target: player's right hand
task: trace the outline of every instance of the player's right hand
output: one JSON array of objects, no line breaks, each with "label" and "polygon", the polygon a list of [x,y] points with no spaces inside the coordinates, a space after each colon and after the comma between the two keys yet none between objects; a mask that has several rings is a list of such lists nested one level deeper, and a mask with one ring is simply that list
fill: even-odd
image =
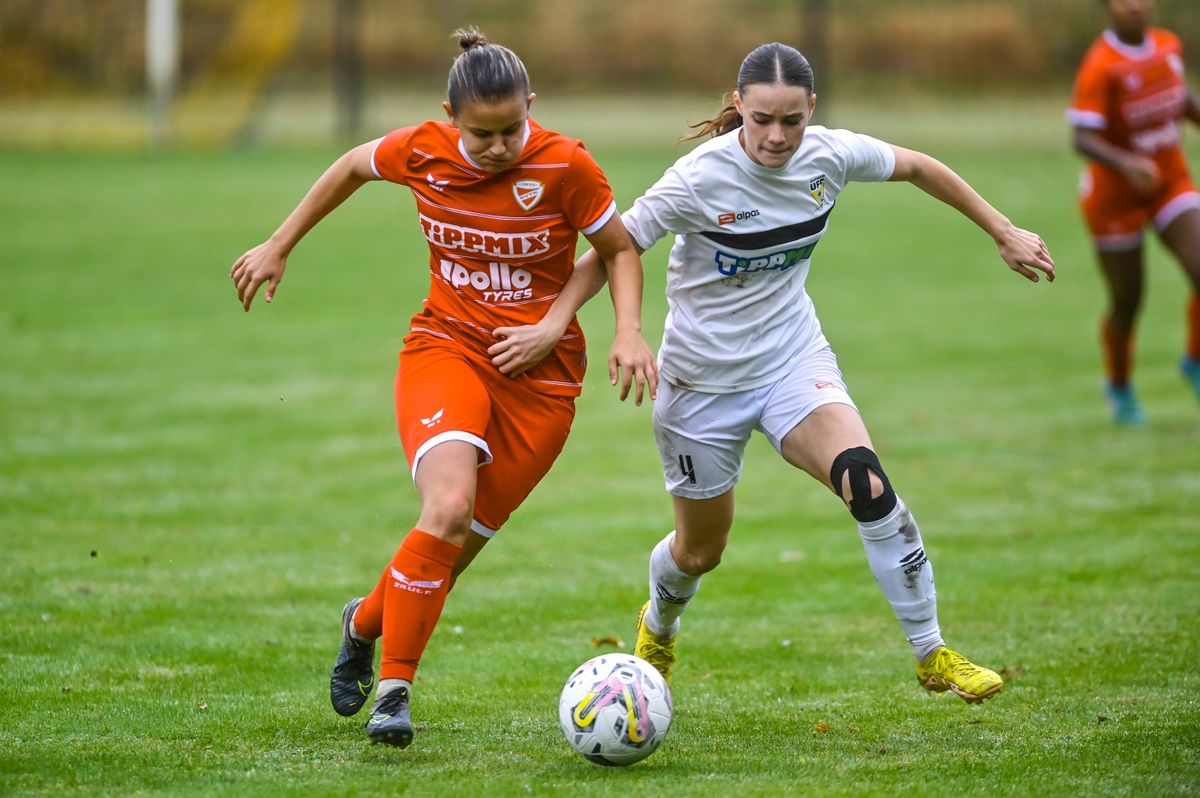
[{"label": "player's right hand", "polygon": [[1039,282],[1038,271],[1042,272],[1051,283],[1055,278],[1055,264],[1044,241],[1035,233],[1011,225],[995,239],[1002,258],[1011,269],[1032,282]]},{"label": "player's right hand", "polygon": [[1147,196],[1153,195],[1162,185],[1162,177],[1160,169],[1154,160],[1138,153],[1132,153],[1124,162],[1121,167],[1121,172],[1137,192]]},{"label": "player's right hand", "polygon": [[245,311],[249,311],[252,302],[261,285],[268,284],[263,297],[267,303],[272,302],[277,288],[283,276],[286,266],[287,255],[280,252],[268,241],[244,253],[231,268],[230,275],[235,285],[239,299]]},{"label": "player's right hand", "polygon": [[657,398],[658,376],[654,354],[639,331],[627,330],[618,330],[614,338],[608,361],[610,384],[616,387],[620,382],[619,399],[623,402],[630,393],[631,388],[635,388],[635,405],[641,406],[645,393],[653,400]]},{"label": "player's right hand", "polygon": [[497,328],[492,332],[497,342],[489,347],[488,351],[493,363],[502,374],[514,378],[535,366],[547,357],[561,340],[564,330],[555,327],[544,319],[536,324]]}]

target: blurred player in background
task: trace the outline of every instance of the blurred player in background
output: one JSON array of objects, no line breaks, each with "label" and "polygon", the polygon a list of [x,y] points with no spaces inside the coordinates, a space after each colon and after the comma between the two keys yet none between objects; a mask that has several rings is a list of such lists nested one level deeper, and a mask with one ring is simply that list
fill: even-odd
[{"label": "blurred player in background", "polygon": [[471,29],[454,33],[462,50],[449,71],[447,121],[402,128],[350,150],[328,169],[270,239],[238,258],[230,273],[246,311],[261,285],[270,303],[284,273],[287,256],[305,233],[366,182],[384,179],[411,188],[430,251],[430,292],[404,341],[396,379],[396,406],[400,434],[420,498],[420,515],[370,594],[347,602],[342,616],[342,642],[331,677],[331,700],[338,714],[353,715],[365,704],[372,686],[375,640],[382,638],[380,681],[366,731],[371,740],[404,747],[414,738],[409,703],[417,663],[438,620],[451,585],[550,468],[566,441],[585,370],[584,336],[573,314],[598,287],[572,267],[579,232],[607,261],[617,330],[609,359],[610,378],[624,400],[635,383],[638,404],[646,390],[654,397],[657,381],[654,359],[640,332],[642,273],[639,255],[623,227],[606,177],[580,143],[540,127],[527,116],[534,97],[524,65],[514,53]]},{"label": "blurred player in background", "polygon": [[1200,399],[1200,196],[1190,176],[1181,146],[1179,122],[1185,118],[1200,125],[1200,99],[1185,85],[1181,43],[1173,33],[1148,26],[1153,0],[1104,0],[1110,24],[1087,53],[1077,75],[1072,106],[1068,113],[1075,149],[1090,159],[1081,181],[1081,205],[1107,285],[1109,303],[1100,331],[1108,381],[1104,388],[1116,423],[1137,425],[1145,419],[1132,384],[1134,331],[1144,289],[1143,230],[1150,223],[1183,267],[1193,289],[1187,307],[1187,336],[1179,368]]},{"label": "blurred player in background", "polygon": [[[871,571],[894,610],[916,656],[917,681],[931,691],[956,693],[970,703],[986,699],[1003,688],[1000,676],[945,647],[938,622],[932,570],[917,525],[885,474],[804,287],[813,251],[821,240],[840,193],[851,181],[907,181],[964,214],[992,237],[1004,263],[1031,281],[1054,276],[1053,262],[1041,238],[1012,224],[947,167],[932,157],[851,132],[810,125],[816,102],[813,72],[805,57],[793,48],[776,42],[756,48],[743,60],[731,101],[695,135],[714,137],[679,160],[622,217],[639,250],[645,250],[670,233],[675,235],[667,273],[668,313],[659,361],[662,379],[652,418],[668,491],[672,494],[676,527],[650,555],[650,597],[638,619],[635,652],[670,677],[680,616],[699,588],[701,575],[718,567],[734,517],[734,488],[742,468],[744,448],[753,430],[760,430],[786,460],[838,494],[856,520]],[[580,266],[591,269],[597,255],[588,252]]]}]

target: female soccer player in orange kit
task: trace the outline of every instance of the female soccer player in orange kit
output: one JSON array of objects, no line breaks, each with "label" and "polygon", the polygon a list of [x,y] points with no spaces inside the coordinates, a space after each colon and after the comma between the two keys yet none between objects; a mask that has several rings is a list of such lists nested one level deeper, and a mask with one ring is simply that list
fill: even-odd
[{"label": "female soccer player in orange kit", "polygon": [[421,655],[441,613],[449,587],[550,468],[566,441],[585,367],[584,339],[574,314],[596,287],[572,267],[578,233],[582,233],[608,264],[617,330],[609,360],[610,377],[624,399],[635,383],[638,404],[647,389],[653,399],[658,381],[653,356],[640,331],[642,272],[639,256],[622,224],[606,177],[579,142],[542,128],[527,117],[533,98],[521,59],[472,29],[454,33],[463,51],[449,70],[447,121],[402,128],[350,150],[330,167],[270,239],[241,256],[230,271],[246,311],[262,284],[269,303],[283,275],[288,254],[305,233],[367,181],[383,179],[410,187],[416,199],[418,218],[430,248],[431,290],[405,339],[395,382],[398,425],[420,499],[420,516],[368,596],[350,601],[343,610],[342,641],[331,678],[331,700],[338,714],[353,715],[364,705],[374,680],[374,640],[382,638],[380,683],[366,730],[370,740],[405,747],[414,738],[409,706],[412,682]]},{"label": "female soccer player in orange kit", "polygon": [[1180,143],[1179,121],[1185,117],[1200,126],[1200,99],[1185,85],[1181,43],[1173,33],[1148,26],[1153,0],[1104,0],[1110,25],[1088,51],[1078,73],[1069,120],[1074,130],[1074,147],[1090,160],[1081,182],[1081,205],[1108,288],[1109,306],[1100,329],[1108,380],[1105,389],[1116,423],[1137,424],[1145,419],[1132,385],[1134,329],[1143,291],[1143,230],[1149,222],[1182,265],[1191,284],[1185,350],[1180,361],[1181,372],[1200,398],[1200,195],[1191,179]]}]

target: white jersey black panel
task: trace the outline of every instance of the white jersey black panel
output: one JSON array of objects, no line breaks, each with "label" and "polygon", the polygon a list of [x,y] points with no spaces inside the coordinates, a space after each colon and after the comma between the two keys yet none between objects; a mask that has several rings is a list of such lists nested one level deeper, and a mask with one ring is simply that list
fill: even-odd
[{"label": "white jersey black panel", "polygon": [[659,359],[662,376],[680,387],[704,392],[721,393],[749,390],[777,380],[786,368],[827,345],[804,285],[812,253],[827,228],[838,194],[851,181],[886,181],[895,169],[894,153],[888,144],[854,132],[809,126],[799,149],[785,166],[774,169],[756,164],[747,156],[738,139],[739,130],[711,139],[676,162],[622,217],[638,245],[646,250],[669,233],[677,235],[668,260],[667,291],[669,308]]}]

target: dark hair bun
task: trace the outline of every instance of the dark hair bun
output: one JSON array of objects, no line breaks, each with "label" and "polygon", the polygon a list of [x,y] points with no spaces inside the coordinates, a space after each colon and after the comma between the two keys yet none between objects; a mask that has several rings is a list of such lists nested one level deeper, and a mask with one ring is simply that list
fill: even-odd
[{"label": "dark hair bun", "polygon": [[451,38],[456,40],[463,51],[468,51],[476,47],[481,47],[489,44],[485,35],[474,26],[457,29],[452,33]]}]

